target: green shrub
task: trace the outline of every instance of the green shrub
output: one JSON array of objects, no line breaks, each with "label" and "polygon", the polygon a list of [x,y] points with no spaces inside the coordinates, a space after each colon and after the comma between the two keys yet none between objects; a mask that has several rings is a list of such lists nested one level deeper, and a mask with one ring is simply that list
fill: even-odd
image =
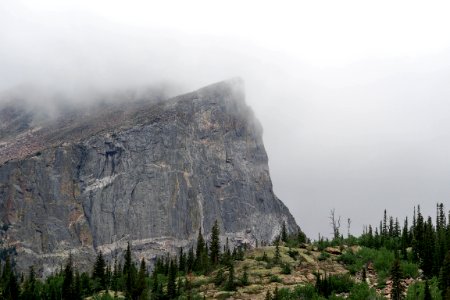
[{"label": "green shrub", "polygon": [[356,263],[357,259],[356,255],[352,252],[354,251],[346,251],[338,257],[338,261],[347,266],[352,265]]},{"label": "green shrub", "polygon": [[366,282],[362,283],[359,283],[354,285],[350,291],[349,297],[346,299],[352,300],[373,299],[384,299],[384,298],[378,295],[375,290],[371,288],[370,289]]},{"label": "green shrub", "polygon": [[219,269],[216,274],[213,281],[215,286],[218,287],[222,285],[225,280],[224,272],[223,269]]},{"label": "green shrub", "polygon": [[[424,288],[425,284],[422,280],[422,282],[416,282],[410,285],[407,291],[407,294],[405,299],[408,300],[423,299],[424,297]],[[436,277],[433,277],[432,279],[428,281],[432,299],[436,300],[440,300],[442,299],[441,292],[438,287],[438,281]]]},{"label": "green shrub", "polygon": [[318,258],[319,261],[323,261],[329,258],[330,256],[330,254],[326,252],[321,252],[321,253]]},{"label": "green shrub", "polygon": [[297,260],[298,255],[299,257],[299,252],[296,250],[289,249],[287,253],[288,253],[289,256],[295,260]]},{"label": "green shrub", "polygon": [[286,275],[291,274],[292,270],[291,271],[291,267],[288,263],[284,263],[282,266],[282,270],[281,272]]},{"label": "green shrub", "polygon": [[419,275],[418,267],[417,264],[416,264],[409,262],[402,261],[401,263],[401,267],[402,273],[405,278],[409,278],[409,277],[413,278],[417,278]]},{"label": "green shrub", "polygon": [[282,282],[280,278],[276,275],[271,275],[270,278],[270,282],[275,282],[280,283]]},{"label": "green shrub", "polygon": [[308,285],[294,287],[295,288],[292,293],[292,299],[315,299],[319,296],[318,295],[314,286],[310,284],[306,284]]},{"label": "green shrub", "polygon": [[330,279],[332,289],[331,290],[336,293],[340,293],[349,292],[352,288],[354,286],[354,282],[352,278],[351,278],[349,274],[339,274],[337,275],[333,275],[329,277]]}]

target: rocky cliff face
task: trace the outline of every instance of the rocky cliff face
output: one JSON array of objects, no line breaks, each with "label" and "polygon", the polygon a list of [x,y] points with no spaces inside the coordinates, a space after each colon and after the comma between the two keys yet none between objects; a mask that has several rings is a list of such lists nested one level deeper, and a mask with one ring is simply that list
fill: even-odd
[{"label": "rocky cliff face", "polygon": [[297,231],[298,227],[288,210],[274,194],[269,174],[267,156],[263,145],[260,126],[244,99],[243,83],[238,78],[206,87],[197,91],[157,103],[142,105],[127,112],[104,114],[97,121],[108,125],[97,124],[94,129],[86,125],[92,123],[76,120],[63,126],[53,124],[38,128],[27,128],[25,132],[11,136],[4,133],[0,140],[0,235],[3,249],[14,248],[17,253],[16,261],[19,269],[25,269],[31,264],[39,265],[41,274],[47,275],[64,262],[70,252],[82,268],[93,260],[95,251],[101,250],[110,257],[120,254],[127,241],[131,241],[135,256],[151,259],[161,252],[191,245],[195,240],[200,227],[207,236],[214,221],[218,220],[223,238],[228,237],[235,243],[262,241],[270,241],[279,233],[282,222],[286,222],[289,231]]}]

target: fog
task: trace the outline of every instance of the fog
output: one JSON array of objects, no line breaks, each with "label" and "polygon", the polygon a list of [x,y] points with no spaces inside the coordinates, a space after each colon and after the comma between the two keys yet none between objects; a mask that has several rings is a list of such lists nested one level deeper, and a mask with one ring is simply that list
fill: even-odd
[{"label": "fog", "polygon": [[228,1],[221,3],[210,1],[167,1],[163,4],[141,1],[0,1],[0,92],[5,100],[10,95],[23,95],[33,106],[49,108],[66,103],[86,104],[103,95],[126,90],[145,90],[148,86],[165,85],[170,95],[189,91],[234,76],[242,76],[246,85],[247,102],[254,110],[264,129],[264,137],[274,189],[278,197],[287,205],[301,227],[311,238],[332,233],[328,218],[331,208],[342,217],[342,232],[347,233],[346,220],[351,218],[351,232],[359,235],[364,224],[378,224],[385,207],[391,215],[402,217],[412,213],[413,205],[421,205],[423,213],[433,216],[436,202],[442,202],[450,208],[450,36],[449,6],[445,2],[379,1],[370,3],[363,1],[315,1],[311,3],[248,1]]}]

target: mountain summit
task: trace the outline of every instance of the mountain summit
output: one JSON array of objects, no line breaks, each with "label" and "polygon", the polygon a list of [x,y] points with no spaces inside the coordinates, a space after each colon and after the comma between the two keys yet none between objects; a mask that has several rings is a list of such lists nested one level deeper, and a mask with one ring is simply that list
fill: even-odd
[{"label": "mountain summit", "polygon": [[175,251],[180,247],[189,247],[195,242],[199,229],[208,237],[214,221],[218,220],[223,239],[228,238],[233,244],[271,241],[279,232],[284,221],[289,232],[300,230],[285,205],[274,195],[268,168],[268,160],[262,140],[262,130],[252,111],[245,103],[244,85],[241,79],[231,79],[170,99],[148,103],[141,102],[104,108],[86,115],[69,115],[36,127],[24,117],[11,110],[3,110],[0,131],[0,228],[1,248],[18,254],[15,259],[19,270],[26,270],[31,263],[39,267],[39,273],[45,276],[57,269],[70,253],[83,266],[93,261],[95,252],[100,250],[109,258],[120,255],[129,240],[133,246],[134,255],[150,260],[165,251]]}]

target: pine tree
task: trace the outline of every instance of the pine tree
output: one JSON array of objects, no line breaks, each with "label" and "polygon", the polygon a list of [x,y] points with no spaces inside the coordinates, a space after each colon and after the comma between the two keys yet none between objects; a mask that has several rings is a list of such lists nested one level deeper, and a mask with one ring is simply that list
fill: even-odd
[{"label": "pine tree", "polygon": [[272,300],[272,298],[270,290],[267,290],[265,298],[265,300]]},{"label": "pine tree", "polygon": [[274,262],[275,264],[279,264],[281,261],[281,256],[280,252],[279,245],[280,242],[279,237],[275,240],[275,249]]},{"label": "pine tree", "polygon": [[391,294],[391,298],[394,300],[398,300],[402,299],[403,293],[403,287],[401,284],[401,278],[402,276],[400,264],[400,261],[397,257],[392,265],[391,272],[392,287]]},{"label": "pine tree", "polygon": [[74,292],[74,299],[72,300],[81,300],[82,298],[82,292],[83,292],[81,279],[80,275],[78,271],[76,271],[75,274]]},{"label": "pine tree", "polygon": [[206,246],[202,233],[201,228],[199,228],[199,231],[197,241],[196,251],[195,256],[196,254],[195,263],[195,270],[198,271],[203,271],[205,267],[205,263],[204,259],[206,250]]},{"label": "pine tree", "polygon": [[192,271],[194,267],[195,260],[194,251],[192,247],[189,250],[187,259],[186,263],[187,267],[187,271],[188,273]]},{"label": "pine tree", "polygon": [[441,291],[442,295],[442,298],[447,300],[446,296],[449,291],[450,293],[450,251],[448,251],[446,255],[442,266],[440,270],[439,283],[439,287]]},{"label": "pine tree", "polygon": [[62,299],[72,300],[74,298],[73,295],[74,278],[73,273],[73,268],[72,255],[70,254],[64,270],[64,278],[62,286]]},{"label": "pine tree", "polygon": [[186,270],[186,255],[183,251],[183,249],[184,248],[180,247],[179,254],[179,261],[178,265],[180,273],[181,272],[185,272]]},{"label": "pine tree", "polygon": [[424,300],[432,300],[432,298],[429,286],[428,280],[425,280],[424,295]]},{"label": "pine tree", "polygon": [[105,268],[106,264],[101,251],[99,251],[94,266],[92,278],[96,283],[96,287],[95,290],[98,291],[106,289],[106,277]]},{"label": "pine tree", "polygon": [[224,273],[222,268],[220,268],[217,272],[214,278],[214,283],[216,287],[217,287],[221,286],[224,281],[225,277],[224,279]]},{"label": "pine tree", "polygon": [[278,290],[278,286],[276,286],[274,290],[272,300],[279,300],[280,298],[279,292]]},{"label": "pine tree", "polygon": [[16,274],[15,276],[14,272],[10,272],[9,277],[7,288],[5,292],[6,298],[6,299],[10,300],[8,299],[14,300],[19,299],[20,292],[19,283],[18,285]]},{"label": "pine tree", "polygon": [[236,287],[235,284],[235,283],[234,265],[230,263],[229,269],[228,278],[225,286],[225,290],[230,291],[234,291]]},{"label": "pine tree", "polygon": [[118,291],[120,274],[120,268],[117,261],[117,257],[114,261],[114,268],[112,276],[112,281],[111,283],[113,291],[116,292]]},{"label": "pine tree", "polygon": [[281,240],[286,243],[288,238],[287,232],[286,225],[285,221],[283,221],[281,231]]},{"label": "pine tree", "polygon": [[409,235],[408,232],[408,219],[406,216],[404,223],[401,239],[401,247],[400,245],[401,251],[402,259],[407,260],[407,251]]},{"label": "pine tree", "polygon": [[241,284],[244,286],[247,286],[249,283],[249,279],[247,269],[249,268],[246,266],[245,265],[241,280]]},{"label": "pine tree", "polygon": [[177,295],[176,291],[177,291],[176,287],[176,283],[177,267],[175,262],[173,261],[175,260],[171,260],[170,262],[168,278],[167,289],[167,295],[169,299],[175,299]]},{"label": "pine tree", "polygon": [[139,299],[146,299],[146,279],[147,275],[146,264],[144,258],[142,258],[137,278],[136,289],[136,295],[137,295]]},{"label": "pine tree", "polygon": [[211,235],[210,254],[210,259],[213,266],[218,264],[219,260],[220,253],[220,244],[219,235],[220,233],[218,223],[216,219],[212,228]]},{"label": "pine tree", "polygon": [[367,276],[366,271],[366,267],[364,266],[362,270],[362,276],[361,274],[362,282],[366,282]]},{"label": "pine tree", "polygon": [[385,208],[384,212],[383,221],[382,231],[380,233],[383,238],[385,238],[386,237],[388,233],[387,220],[387,212]]},{"label": "pine tree", "polygon": [[124,257],[125,259],[123,270],[123,276],[124,276],[126,280],[125,289],[125,294],[127,299],[131,299],[133,296],[135,279],[136,275],[136,270],[135,266],[132,261],[131,254],[131,245],[129,241],[127,247]]},{"label": "pine tree", "polygon": [[223,254],[221,258],[221,263],[224,265],[229,265],[231,262],[232,257],[229,245],[229,241],[227,236],[226,241],[226,245],[225,243]]},{"label": "pine tree", "polygon": [[29,271],[28,277],[24,284],[23,293],[22,291],[21,299],[26,300],[35,300],[40,299],[40,297],[36,288],[36,278],[33,266],[30,266]]}]

